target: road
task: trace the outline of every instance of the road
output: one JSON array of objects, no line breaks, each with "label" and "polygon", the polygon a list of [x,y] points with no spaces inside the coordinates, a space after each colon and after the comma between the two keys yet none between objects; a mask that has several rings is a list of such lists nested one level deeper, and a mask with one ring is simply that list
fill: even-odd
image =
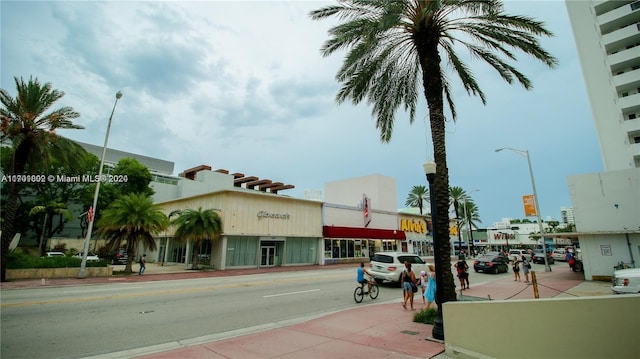
[{"label": "road", "polygon": [[[198,279],[60,287],[48,287],[2,291],[1,316],[1,357],[6,358],[77,358],[91,356],[218,334],[242,332],[248,328],[266,328],[285,324],[373,302],[368,298],[361,304],[355,304],[352,293],[355,286],[355,268],[340,268]],[[380,294],[376,302],[399,301],[402,295],[400,289],[386,284],[381,286]],[[512,274],[491,275],[471,272],[471,286]]]}]

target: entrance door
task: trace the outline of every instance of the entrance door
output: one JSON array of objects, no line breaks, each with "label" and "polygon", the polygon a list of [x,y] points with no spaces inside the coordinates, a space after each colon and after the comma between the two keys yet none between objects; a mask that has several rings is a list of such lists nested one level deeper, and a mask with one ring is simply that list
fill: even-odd
[{"label": "entrance door", "polygon": [[264,267],[271,267],[275,266],[275,261],[276,247],[274,246],[261,246],[261,260],[260,265]]}]

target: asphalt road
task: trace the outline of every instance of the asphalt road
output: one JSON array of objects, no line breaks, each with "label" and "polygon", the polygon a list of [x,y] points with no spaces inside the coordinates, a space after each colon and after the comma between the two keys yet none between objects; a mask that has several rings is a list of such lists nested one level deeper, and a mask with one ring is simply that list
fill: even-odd
[{"label": "asphalt road", "polygon": [[[366,298],[362,304],[356,304],[353,299],[355,284],[355,267],[198,279],[60,287],[48,287],[1,291],[1,358],[80,358],[182,340],[227,333],[238,333],[249,328],[278,325],[369,303],[372,299]],[[400,301],[402,294],[399,288],[386,284],[381,286],[377,302]],[[509,273],[495,275],[471,272],[471,286],[513,274]]]}]

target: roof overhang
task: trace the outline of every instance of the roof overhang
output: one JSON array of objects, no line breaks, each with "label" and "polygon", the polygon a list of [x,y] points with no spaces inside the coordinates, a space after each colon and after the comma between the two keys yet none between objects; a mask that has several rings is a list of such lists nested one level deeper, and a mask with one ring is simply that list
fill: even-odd
[{"label": "roof overhang", "polygon": [[364,228],[348,227],[330,226],[323,226],[323,236],[326,238],[347,238],[370,239],[381,239],[402,240],[406,240],[405,232],[400,230]]}]

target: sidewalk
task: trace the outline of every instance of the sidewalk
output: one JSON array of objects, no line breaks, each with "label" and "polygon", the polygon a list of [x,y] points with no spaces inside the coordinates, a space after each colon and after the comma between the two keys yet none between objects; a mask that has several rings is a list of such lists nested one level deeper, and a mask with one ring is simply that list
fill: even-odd
[{"label": "sidewalk", "polygon": [[[444,344],[431,338],[432,326],[412,322],[415,311],[404,311],[399,299],[393,303],[364,303],[358,307],[294,323],[273,323],[261,327],[175,342],[100,356],[100,358],[128,358],[151,359],[176,358],[202,359],[243,358],[348,358],[352,359],[365,358],[444,358]],[[145,275],[122,277],[48,280],[45,285],[71,285],[100,283],[163,280],[235,275],[258,273],[331,268],[337,268],[342,265],[288,267],[199,272],[186,270],[183,266],[161,266],[149,264]],[[581,273],[574,273],[560,266],[553,268],[555,272],[536,272],[540,297],[606,295],[610,294],[609,283],[599,282],[585,282]],[[511,276],[474,286],[472,273],[470,278],[471,288],[462,292],[462,298],[489,298],[493,300],[528,299],[534,298],[532,285],[521,282],[515,282]],[[42,286],[39,280],[2,283],[2,289]]]}]

